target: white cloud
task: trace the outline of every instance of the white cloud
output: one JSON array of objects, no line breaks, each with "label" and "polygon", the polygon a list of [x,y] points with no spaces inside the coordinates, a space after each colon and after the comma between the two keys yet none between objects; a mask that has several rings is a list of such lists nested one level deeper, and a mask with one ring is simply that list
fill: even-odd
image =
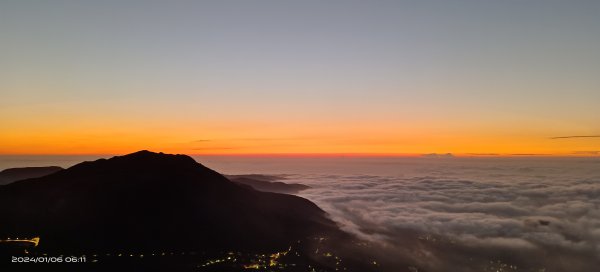
[{"label": "white cloud", "polygon": [[[552,168],[544,169],[533,167],[509,168],[475,167],[464,177],[456,174],[450,178],[443,175],[431,176],[394,177],[390,176],[296,176],[297,181],[311,185],[313,189],[303,191],[301,195],[312,200],[325,210],[347,230],[367,239],[381,243],[389,252],[381,255],[398,254],[407,254],[406,247],[413,247],[409,257],[417,264],[431,271],[461,271],[455,267],[465,267],[462,271],[479,271],[491,261],[497,260],[531,270],[544,268],[554,271],[594,271],[600,262],[600,176],[597,170],[588,170],[595,165],[585,164],[581,174],[573,170],[562,172]],[[469,263],[464,264],[462,258],[470,259]],[[438,237],[430,239],[420,239],[423,237]]]}]

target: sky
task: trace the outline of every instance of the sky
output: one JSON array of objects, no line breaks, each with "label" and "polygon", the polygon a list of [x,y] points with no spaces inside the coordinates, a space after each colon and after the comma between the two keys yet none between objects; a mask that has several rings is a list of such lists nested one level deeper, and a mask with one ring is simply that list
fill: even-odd
[{"label": "sky", "polygon": [[600,143],[600,1],[462,1],[125,1],[22,1],[0,0],[0,154],[119,154],[143,149],[188,154],[402,154],[449,153],[469,155],[488,154],[599,155]]}]

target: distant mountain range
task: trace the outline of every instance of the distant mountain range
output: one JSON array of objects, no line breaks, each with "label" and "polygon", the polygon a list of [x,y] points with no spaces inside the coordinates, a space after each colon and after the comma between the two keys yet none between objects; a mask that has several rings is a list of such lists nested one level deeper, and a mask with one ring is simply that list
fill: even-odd
[{"label": "distant mountain range", "polygon": [[278,181],[281,177],[276,176],[253,174],[248,175],[225,175],[228,179],[236,183],[249,186],[255,189],[260,191],[281,193],[294,194],[306,189],[309,189],[310,187],[306,185],[295,183],[286,183]]},{"label": "distant mountain range", "polygon": [[0,237],[28,236],[41,236],[40,248],[48,250],[75,251],[88,250],[103,251],[130,249],[135,250],[166,250],[170,249],[215,251],[220,250],[274,250],[286,248],[295,241],[317,236],[344,236],[335,223],[328,218],[325,212],[308,200],[296,196],[258,191],[231,181],[222,175],[198,163],[188,156],[139,151],[128,155],[82,163],[44,176],[22,180],[0,187]]},{"label": "distant mountain range", "polygon": [[54,166],[49,166],[47,167],[31,167],[15,168],[11,168],[0,171],[0,185],[6,184],[23,179],[34,178],[45,176],[64,169],[62,167]]}]

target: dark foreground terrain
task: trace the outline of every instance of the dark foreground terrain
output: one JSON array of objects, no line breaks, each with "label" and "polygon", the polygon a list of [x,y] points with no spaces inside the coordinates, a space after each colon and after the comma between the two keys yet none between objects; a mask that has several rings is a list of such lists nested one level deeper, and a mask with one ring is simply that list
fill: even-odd
[{"label": "dark foreground terrain", "polygon": [[159,271],[291,271],[369,271],[377,269],[377,263],[367,257],[345,257],[346,253],[361,245],[351,236],[339,230],[336,224],[327,217],[326,213],[310,201],[296,196],[258,191],[230,181],[219,173],[207,168],[185,155],[173,155],[140,151],[133,154],[78,164],[70,168],[41,177],[22,180],[0,187],[0,264],[16,267],[20,270],[42,270],[52,266],[61,267],[85,266],[86,271],[104,271],[124,268]]}]

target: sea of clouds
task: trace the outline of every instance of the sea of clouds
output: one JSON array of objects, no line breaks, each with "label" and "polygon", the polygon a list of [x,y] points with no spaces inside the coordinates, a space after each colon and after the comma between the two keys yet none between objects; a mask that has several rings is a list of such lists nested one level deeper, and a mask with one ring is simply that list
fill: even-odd
[{"label": "sea of clouds", "polygon": [[409,271],[600,271],[600,163],[597,159],[493,160],[424,159],[398,167],[404,170],[392,175],[364,175],[356,174],[344,175],[312,174],[287,176],[288,180],[309,185],[313,188],[299,194],[313,201],[328,213],[346,230],[377,245],[380,259],[387,270],[410,267]]},{"label": "sea of clouds", "polygon": [[[230,174],[266,174],[278,176],[285,182],[302,183],[313,187],[298,194],[315,202],[345,229],[370,243],[367,253],[376,257],[380,262],[384,271],[466,271],[560,271],[587,272],[600,271],[600,157],[580,158],[347,158],[262,158],[202,157],[196,156],[197,160],[220,172]],[[49,165],[69,166],[84,159],[79,157],[43,157],[3,156],[0,169],[11,167]]]}]

